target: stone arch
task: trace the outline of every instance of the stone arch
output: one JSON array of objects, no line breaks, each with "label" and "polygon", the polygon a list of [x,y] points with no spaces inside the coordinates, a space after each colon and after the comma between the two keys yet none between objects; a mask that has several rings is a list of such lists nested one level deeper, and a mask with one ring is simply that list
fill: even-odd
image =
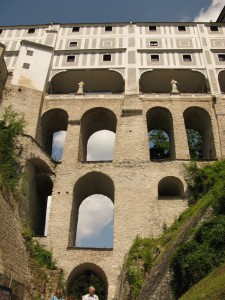
[{"label": "stone arch", "polygon": [[47,111],[42,115],[41,120],[41,128],[42,146],[47,153],[51,156],[52,155],[53,135],[56,132],[63,131],[67,131],[68,123],[68,118],[69,118],[68,114],[65,110],[57,108],[56,109],[52,109]]},{"label": "stone arch", "polygon": [[84,263],[79,265],[72,270],[67,278],[66,289],[68,295],[73,282],[83,274],[86,272],[91,272],[101,280],[104,286],[105,290],[105,298],[103,299],[107,299],[108,297],[108,280],[104,270],[97,265],[93,263],[87,262]]},{"label": "stone arch", "polygon": [[[162,130],[168,134],[169,140],[170,155],[169,158],[174,160],[176,156],[175,151],[174,133],[173,124],[173,120],[171,112],[166,108],[157,106],[152,108],[148,110],[146,115],[147,121],[147,127],[148,133],[152,130],[158,130],[158,129]],[[151,157],[151,149],[150,151],[150,159]]]},{"label": "stone arch", "polygon": [[225,93],[225,70],[221,70],[218,75],[218,79],[220,87],[221,93]]},{"label": "stone arch", "polygon": [[98,92],[109,93],[120,93],[124,91],[124,81],[123,77],[121,73],[112,69],[97,69],[93,70],[89,69],[84,69],[82,70],[69,70],[58,73],[54,75],[51,79],[49,86],[48,92],[52,94],[69,94],[67,93],[75,94],[78,88],[78,83],[82,80],[84,83],[84,93],[94,93]]},{"label": "stone arch", "polygon": [[172,176],[166,176],[159,181],[158,186],[158,197],[159,199],[166,198],[184,198],[184,187],[182,182],[179,178]]},{"label": "stone arch", "polygon": [[73,200],[70,221],[69,244],[70,247],[74,247],[76,239],[78,219],[79,213],[79,208],[83,200],[92,195],[97,194],[101,194],[108,197],[114,204],[114,193],[115,189],[114,184],[111,178],[105,174],[100,172],[91,172],[86,174],[78,180],[75,184],[73,194]]},{"label": "stone arch", "polygon": [[52,195],[53,183],[51,177],[52,173],[49,167],[45,162],[38,158],[33,158],[28,160],[26,166],[26,171],[28,172],[29,188],[29,217],[31,226],[36,236],[44,236],[47,227],[46,220],[47,206],[49,198],[48,197]]},{"label": "stone arch", "polygon": [[208,112],[204,109],[200,107],[194,106],[186,109],[183,114],[186,131],[188,129],[192,129],[197,131],[201,135],[202,141],[202,158],[205,159],[216,159],[216,152],[215,148],[214,137],[212,127],[211,118]]},{"label": "stone arch", "polygon": [[117,121],[116,115],[110,110],[106,108],[101,107],[97,107],[89,110],[85,112],[81,119],[80,136],[79,143],[79,147],[78,160],[82,161],[86,161],[87,151],[87,146],[88,140],[92,134],[93,134],[98,131],[103,130],[108,130],[113,132],[116,133],[116,129]]},{"label": "stone arch", "polygon": [[207,84],[207,80],[203,73],[196,70],[180,69],[156,69],[152,70],[148,70],[142,73],[140,77],[139,83],[140,87],[140,91],[144,93],[171,93],[171,80],[174,79],[179,83],[177,86],[180,93],[207,93],[208,91]]}]

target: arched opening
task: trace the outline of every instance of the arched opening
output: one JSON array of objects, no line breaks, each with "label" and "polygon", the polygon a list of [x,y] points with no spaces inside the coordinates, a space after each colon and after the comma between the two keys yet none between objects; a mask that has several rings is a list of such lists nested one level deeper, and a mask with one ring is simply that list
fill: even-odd
[{"label": "arched opening", "polygon": [[221,93],[225,93],[225,70],[223,70],[219,72],[218,79],[220,87]]},{"label": "arched opening", "polygon": [[172,176],[167,176],[160,180],[160,181],[158,184],[158,198],[160,199],[167,198],[184,198],[184,188],[183,184],[179,178]]},{"label": "arched opening", "polygon": [[[91,145],[87,151],[88,142],[90,137],[95,133],[100,131],[104,131],[100,133],[100,138],[105,137],[105,141],[109,141],[110,135],[107,131],[109,131],[115,134],[116,132],[116,127],[117,121],[116,117],[114,113],[108,109],[100,107],[94,108],[89,110],[82,116],[81,121],[80,139],[79,144],[79,149],[78,160],[83,161],[92,160],[92,153],[90,151],[90,147],[92,151],[94,146],[92,142],[89,146]],[[103,151],[104,152],[108,151],[109,144],[104,143],[104,148],[97,151],[101,156]],[[114,145],[113,140],[115,140],[115,135],[111,134],[111,138],[110,143],[111,146],[110,151],[113,152]],[[94,160],[109,160],[102,156],[97,157],[101,159],[93,159]],[[98,147],[99,141],[98,139],[97,143],[95,138],[95,151]],[[87,156],[88,153],[88,158]]]},{"label": "arched opening", "polygon": [[120,93],[124,91],[124,82],[123,78],[121,74],[115,71],[107,69],[90,70],[86,69],[84,70],[70,70],[56,74],[51,80],[49,87],[49,93],[54,94],[69,94],[67,93],[75,94],[78,89],[78,83],[82,81],[84,82],[84,93]]},{"label": "arched opening", "polygon": [[41,119],[42,139],[42,145],[45,151],[55,160],[61,160],[66,133],[68,125],[68,116],[67,112],[61,109],[53,109],[44,113]]},{"label": "arched opening", "polygon": [[53,186],[53,183],[50,177],[51,172],[49,168],[44,162],[39,159],[32,159],[28,161],[26,170],[27,170],[29,182],[29,213],[30,223],[33,231],[36,236],[47,236],[48,226],[48,218],[50,207],[51,198]]},{"label": "arched opening", "polygon": [[[87,238],[90,237],[90,241],[86,240],[89,245],[93,245],[97,248],[112,248],[113,240],[113,214],[114,192],[114,186],[113,182],[110,177],[102,173],[98,172],[90,172],[85,175],[79,179],[76,183],[74,187],[74,196],[71,214],[70,225],[69,242],[69,246],[74,247],[80,242],[82,234],[84,238],[85,236],[82,232],[78,234],[78,221],[80,217],[80,213],[79,209],[83,206],[86,211],[86,216],[93,219],[87,224],[89,232],[84,232]],[[98,236],[96,236],[97,230],[100,234],[102,229],[106,229],[106,232],[103,232],[104,234],[111,233],[111,237],[103,235],[104,240],[98,243]],[[106,247],[102,247],[110,239],[111,245],[107,244]],[[111,230],[107,229],[107,226],[111,226]],[[81,225],[84,221],[81,218]],[[91,199],[86,199],[92,195]],[[109,199],[113,203],[111,204],[109,203]],[[96,211],[96,214],[92,213]],[[84,204],[81,206],[82,202]],[[101,215],[97,213],[101,213]]]},{"label": "arched opening", "polygon": [[[189,144],[189,150],[190,156],[195,159],[216,159],[216,153],[215,149],[214,138],[212,129],[211,120],[209,113],[205,110],[199,107],[190,107],[185,110],[183,114],[184,118],[185,126],[187,132],[187,136]],[[193,152],[194,152],[196,157],[193,157]],[[198,149],[190,148],[190,147],[194,147]],[[190,132],[193,132],[191,137]],[[191,144],[193,141],[193,145]],[[192,138],[192,140],[189,139]]]},{"label": "arched opening", "polygon": [[180,93],[207,93],[209,92],[207,79],[203,74],[197,71],[187,70],[163,69],[148,71],[141,74],[140,81],[140,91],[144,93],[170,93],[172,89],[171,82],[172,78],[178,82],[177,88]]},{"label": "arched opening", "polygon": [[89,161],[111,161],[113,160],[113,156],[115,139],[115,133],[111,131],[107,130],[100,130],[91,135],[87,143],[87,153],[86,160]]},{"label": "arched opening", "polygon": [[154,107],[149,110],[146,115],[147,119],[147,125],[149,142],[150,154],[150,160],[161,159],[175,159],[175,148],[174,139],[173,124],[172,115],[168,109],[161,107]]},{"label": "arched opening", "polygon": [[94,286],[96,290],[95,292],[98,296],[100,300],[106,300],[108,296],[108,281],[104,271],[99,267],[96,265],[92,263],[84,263],[75,268],[70,274],[67,280],[67,294],[75,296],[75,299],[82,299],[82,296],[88,293],[88,290],[89,286]]}]

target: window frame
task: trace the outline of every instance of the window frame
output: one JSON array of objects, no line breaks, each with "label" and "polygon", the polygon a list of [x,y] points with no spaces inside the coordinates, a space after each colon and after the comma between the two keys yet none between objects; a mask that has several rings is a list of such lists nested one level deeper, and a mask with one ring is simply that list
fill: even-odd
[{"label": "window frame", "polygon": [[68,63],[75,62],[76,56],[71,54],[72,55],[67,55],[66,62]]},{"label": "window frame", "polygon": [[218,54],[218,61],[221,62],[225,62],[225,53],[222,53]]},{"label": "window frame", "polygon": [[105,26],[105,32],[112,32],[113,31],[113,27],[109,25],[110,26]]},{"label": "window frame", "polygon": [[80,32],[80,26],[73,26],[72,28],[72,32]]},{"label": "window frame", "polygon": [[190,54],[183,54],[182,56],[183,62],[192,62],[192,55]]},{"label": "window frame", "polygon": [[36,30],[36,28],[29,28],[27,32],[27,34],[34,34]]},{"label": "window frame", "polygon": [[[112,61],[112,54],[103,54],[102,59],[103,63],[104,62]],[[106,59],[107,57],[111,59]]]},{"label": "window frame", "polygon": [[158,41],[150,41],[149,44],[149,46],[154,47],[155,45],[155,47],[159,45]]},{"label": "window frame", "polygon": [[186,32],[186,26],[184,25],[178,25],[178,27],[177,27],[179,32]]},{"label": "window frame", "polygon": [[155,25],[152,25],[148,26],[149,31],[152,32],[156,32],[157,30],[157,26]]},{"label": "window frame", "polygon": [[160,62],[160,55],[158,54],[151,54],[150,56],[151,62]]}]

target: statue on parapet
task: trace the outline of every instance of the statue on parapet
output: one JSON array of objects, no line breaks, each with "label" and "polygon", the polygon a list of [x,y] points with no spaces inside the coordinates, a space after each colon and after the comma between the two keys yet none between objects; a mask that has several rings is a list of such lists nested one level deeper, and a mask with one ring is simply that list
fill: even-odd
[{"label": "statue on parapet", "polygon": [[179,84],[176,80],[172,79],[171,81],[172,89],[170,93],[171,94],[180,94],[179,90],[177,88],[177,84]]},{"label": "statue on parapet", "polygon": [[84,95],[84,89],[83,91],[84,87],[84,82],[82,81],[78,83],[78,89],[76,93],[76,95]]}]

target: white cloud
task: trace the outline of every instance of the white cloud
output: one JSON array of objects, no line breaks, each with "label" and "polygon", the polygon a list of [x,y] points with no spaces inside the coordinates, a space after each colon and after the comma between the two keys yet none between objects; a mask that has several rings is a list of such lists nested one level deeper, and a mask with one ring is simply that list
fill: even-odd
[{"label": "white cloud", "polygon": [[96,132],[89,138],[87,146],[87,161],[89,161],[112,160],[113,158],[114,147],[115,139],[115,133],[107,130],[103,130]]},{"label": "white cloud", "polygon": [[212,2],[208,9],[204,8],[201,9],[199,15],[195,17],[194,22],[208,22],[213,21],[214,23],[217,19],[221,11],[225,4],[225,0],[212,0]]},{"label": "white cloud", "polygon": [[111,200],[107,197],[99,194],[96,194],[86,198],[82,203],[79,209],[79,216],[77,229],[76,246],[81,246],[84,239],[88,238],[97,237],[101,235],[101,231],[112,223],[113,219],[113,204]]},{"label": "white cloud", "polygon": [[62,156],[63,149],[65,141],[66,135],[66,131],[58,131],[53,134],[52,152],[52,155],[53,159],[60,160],[61,160]]}]

